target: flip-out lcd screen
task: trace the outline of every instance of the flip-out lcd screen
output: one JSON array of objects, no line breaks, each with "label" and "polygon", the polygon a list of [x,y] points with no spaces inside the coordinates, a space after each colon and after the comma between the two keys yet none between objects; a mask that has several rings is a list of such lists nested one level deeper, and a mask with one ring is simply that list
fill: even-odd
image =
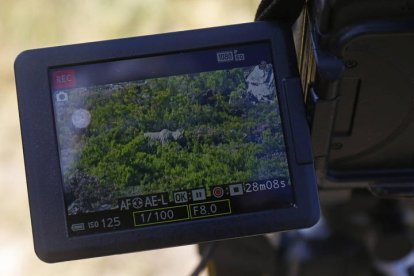
[{"label": "flip-out lcd screen", "polygon": [[45,262],[56,262],[226,239],[313,226],[319,218],[319,208],[312,151],[290,25],[276,22],[254,22],[245,24],[30,50],[24,52],[17,57],[15,64],[16,80],[28,192],[35,252]]},{"label": "flip-out lcd screen", "polygon": [[49,75],[54,111],[67,220],[68,234],[72,236],[173,223],[290,207],[294,204],[293,188],[291,182],[277,92],[270,44],[264,42],[210,49],[49,69]]}]

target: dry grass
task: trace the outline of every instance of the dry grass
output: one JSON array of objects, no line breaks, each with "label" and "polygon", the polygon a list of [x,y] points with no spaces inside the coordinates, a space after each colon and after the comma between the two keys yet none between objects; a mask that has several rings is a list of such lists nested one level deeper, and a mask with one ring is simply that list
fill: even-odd
[{"label": "dry grass", "polygon": [[25,180],[23,160],[14,83],[13,62],[18,53],[26,49],[107,39],[229,24],[252,21],[259,0],[235,0],[231,1],[213,0],[139,0],[120,0],[116,1],[106,0],[75,0],[71,1],[59,0],[1,0],[0,5],[0,183],[0,208],[1,212],[0,229],[0,275],[135,275],[186,275],[197,263],[196,246],[190,246],[86,260],[50,265],[43,263],[36,258],[32,246],[31,232]]}]

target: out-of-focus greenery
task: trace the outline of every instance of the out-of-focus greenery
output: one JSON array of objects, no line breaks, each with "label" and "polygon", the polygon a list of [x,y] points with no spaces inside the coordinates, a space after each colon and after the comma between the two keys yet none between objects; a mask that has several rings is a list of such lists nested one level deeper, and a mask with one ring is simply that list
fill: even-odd
[{"label": "out-of-focus greenery", "polygon": [[252,21],[260,0],[111,0],[0,0],[0,181],[0,209],[2,213],[0,223],[0,275],[101,275],[187,275],[197,262],[194,248],[178,248],[94,259],[50,265],[41,262],[34,254],[24,173],[23,156],[19,128],[17,104],[14,82],[13,62],[19,52],[27,49],[126,37],[238,23]]}]

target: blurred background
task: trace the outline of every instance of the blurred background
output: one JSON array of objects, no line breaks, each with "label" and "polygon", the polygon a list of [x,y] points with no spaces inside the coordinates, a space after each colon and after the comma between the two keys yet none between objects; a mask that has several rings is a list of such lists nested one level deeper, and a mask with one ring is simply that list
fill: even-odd
[{"label": "blurred background", "polygon": [[0,5],[0,186],[0,275],[126,275],[189,275],[198,263],[197,246],[189,246],[69,262],[51,265],[44,263],[37,258],[34,252],[32,239],[23,160],[13,68],[14,58],[23,50],[37,48],[151,34],[240,23],[252,21],[260,0],[235,0],[231,1],[213,0],[80,0],[66,1],[62,0],[1,0]]}]

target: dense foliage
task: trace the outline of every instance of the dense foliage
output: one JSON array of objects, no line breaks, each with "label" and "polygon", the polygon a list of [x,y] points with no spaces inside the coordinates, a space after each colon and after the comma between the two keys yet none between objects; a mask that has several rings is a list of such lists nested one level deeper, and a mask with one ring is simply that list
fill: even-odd
[{"label": "dense foliage", "polygon": [[[139,193],[154,193],[221,184],[284,176],[288,174],[282,134],[277,102],[259,102],[246,93],[245,77],[249,68],[210,72],[153,79],[142,82],[133,82],[89,88],[84,107],[89,110],[92,116],[91,124],[80,136],[81,151],[78,160],[66,174],[66,183],[73,183],[73,177],[86,174],[98,179],[102,187],[115,187],[116,197],[128,196]],[[170,137],[164,142],[146,137],[145,133],[157,133],[163,130],[180,132],[179,137]]]}]

